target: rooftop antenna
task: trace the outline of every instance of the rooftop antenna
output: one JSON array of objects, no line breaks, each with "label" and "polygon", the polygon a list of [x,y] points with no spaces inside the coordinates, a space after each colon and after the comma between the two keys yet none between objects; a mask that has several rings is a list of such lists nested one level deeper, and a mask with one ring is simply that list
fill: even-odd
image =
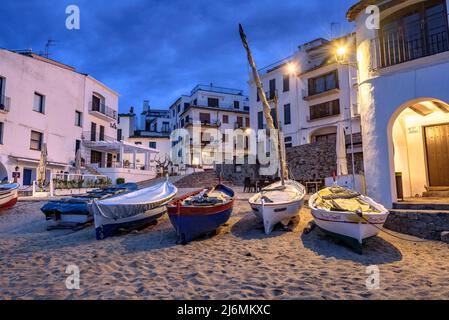
[{"label": "rooftop antenna", "polygon": [[55,46],[57,41],[58,40],[56,40],[49,38],[47,41],[47,42],[45,46],[45,50],[44,57],[48,59],[49,57],[49,50],[51,46]]},{"label": "rooftop antenna", "polygon": [[331,40],[335,39],[336,38],[336,34],[334,32],[334,27],[339,27],[340,25],[340,23],[334,22],[332,22],[331,25]]}]

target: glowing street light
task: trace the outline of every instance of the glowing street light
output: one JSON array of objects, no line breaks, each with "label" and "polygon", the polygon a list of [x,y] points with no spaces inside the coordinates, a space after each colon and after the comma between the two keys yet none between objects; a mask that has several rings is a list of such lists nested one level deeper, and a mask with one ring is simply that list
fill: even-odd
[{"label": "glowing street light", "polygon": [[346,62],[346,58],[348,51],[348,49],[344,46],[340,46],[342,47],[337,48],[336,53],[336,59],[339,64],[344,64]]},{"label": "glowing street light", "polygon": [[287,69],[288,73],[292,75],[296,75],[298,70],[298,68],[297,64],[293,62],[289,62],[287,65]]}]

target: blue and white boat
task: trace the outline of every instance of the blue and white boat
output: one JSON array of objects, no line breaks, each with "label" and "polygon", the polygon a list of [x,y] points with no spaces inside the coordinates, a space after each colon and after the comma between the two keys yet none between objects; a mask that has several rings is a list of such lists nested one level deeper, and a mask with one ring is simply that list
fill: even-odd
[{"label": "blue and white boat", "polygon": [[166,204],[176,196],[177,188],[167,180],[167,181],[157,184],[153,186],[105,200],[94,200],[90,208],[94,217],[96,234],[96,239],[101,240],[116,235],[122,230],[128,231],[142,228],[152,223],[165,214],[167,210]]},{"label": "blue and white boat", "polygon": [[227,222],[232,214],[235,196],[234,191],[228,187],[220,184],[210,190],[208,189],[197,191],[179,198],[169,203],[168,208],[168,213],[171,221],[177,233],[178,243],[182,244],[186,244],[203,235],[213,232],[219,227]]},{"label": "blue and white boat", "polygon": [[51,229],[57,228],[78,227],[89,223],[93,221],[93,217],[90,212],[89,207],[92,203],[94,199],[105,199],[137,190],[138,186],[134,183],[125,183],[103,189],[97,189],[82,195],[74,196],[67,199],[48,201],[41,209],[45,216],[48,223],[48,228]]}]

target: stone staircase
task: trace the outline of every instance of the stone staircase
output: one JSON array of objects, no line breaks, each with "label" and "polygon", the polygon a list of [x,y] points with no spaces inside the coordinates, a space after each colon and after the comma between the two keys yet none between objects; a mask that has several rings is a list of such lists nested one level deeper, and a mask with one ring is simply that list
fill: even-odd
[{"label": "stone staircase", "polygon": [[449,187],[429,187],[427,191],[423,193],[423,197],[428,198],[449,198]]},{"label": "stone staircase", "polygon": [[449,230],[449,200],[447,203],[434,201],[429,198],[427,202],[422,200],[418,202],[401,202],[395,203],[390,211],[390,215],[384,227],[394,231],[430,240],[442,240],[442,233]]}]

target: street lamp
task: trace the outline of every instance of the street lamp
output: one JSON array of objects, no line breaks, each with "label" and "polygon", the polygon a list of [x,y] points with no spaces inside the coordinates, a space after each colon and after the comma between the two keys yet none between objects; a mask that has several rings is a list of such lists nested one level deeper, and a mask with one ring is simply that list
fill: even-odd
[{"label": "street lamp", "polygon": [[352,113],[353,115],[352,108],[351,81],[350,67],[354,67],[358,71],[358,63],[351,63],[348,58],[348,54],[349,50],[347,46],[343,45],[336,48],[335,55],[336,62],[340,65],[347,66],[348,74],[349,110],[350,126],[349,124],[350,130],[351,156],[352,168],[352,177],[353,189],[355,189],[355,168],[354,147],[353,134]]}]

